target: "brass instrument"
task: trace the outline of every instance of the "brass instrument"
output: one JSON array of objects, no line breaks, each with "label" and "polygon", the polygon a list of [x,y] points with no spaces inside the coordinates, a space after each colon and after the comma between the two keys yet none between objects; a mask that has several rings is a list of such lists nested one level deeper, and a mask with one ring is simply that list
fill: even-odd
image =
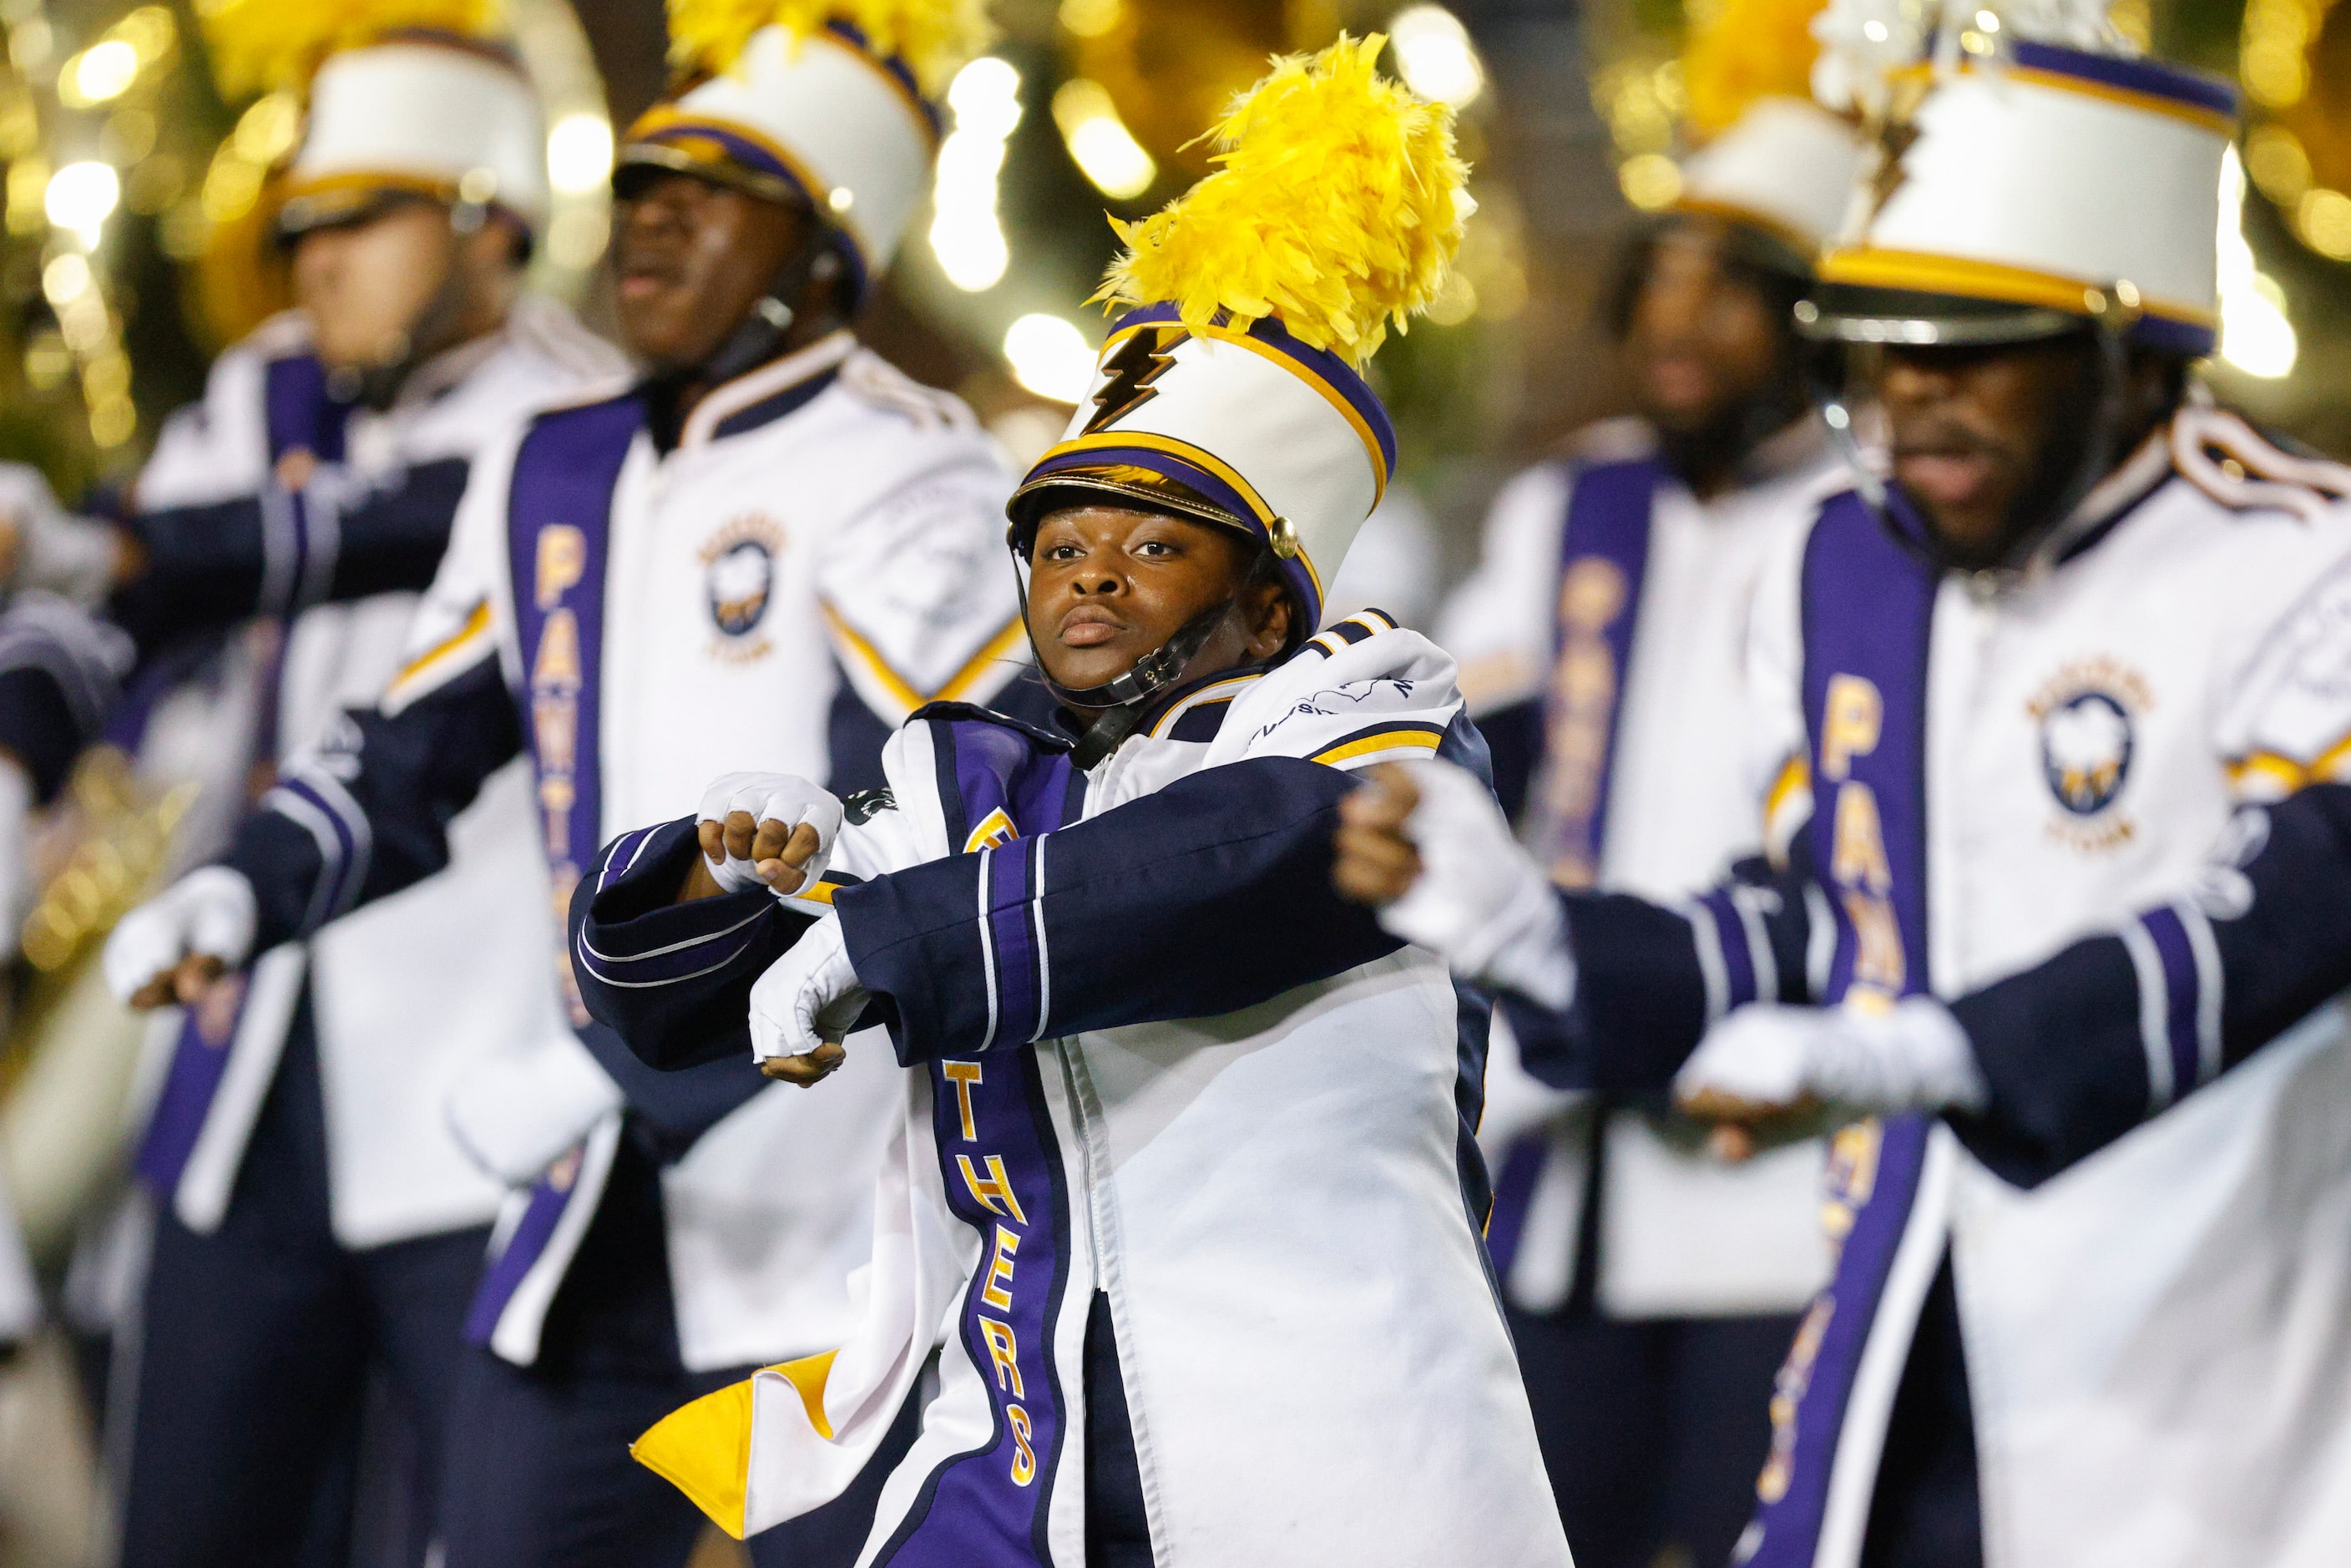
[{"label": "brass instrument", "polygon": [[110,997],[98,958],[116,921],[152,893],[167,868],[175,832],[200,792],[201,785],[186,780],[159,791],[141,783],[122,750],[101,744],[81,757],[34,857],[51,865],[39,898],[22,924],[22,986],[0,1046],[0,1170],[14,1198],[27,1247],[37,1260],[54,1264],[70,1247],[78,1226],[120,1177],[132,1134],[133,1089],[148,1023]]}]

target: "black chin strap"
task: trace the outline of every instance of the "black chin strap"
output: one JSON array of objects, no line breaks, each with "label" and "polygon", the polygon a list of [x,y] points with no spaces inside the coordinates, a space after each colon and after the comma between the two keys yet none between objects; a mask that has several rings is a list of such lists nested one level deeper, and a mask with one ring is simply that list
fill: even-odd
[{"label": "black chin strap", "polygon": [[785,264],[750,311],[709,358],[693,372],[695,379],[715,387],[740,376],[777,357],[797,319],[792,300],[800,298],[813,281],[830,281],[839,276],[841,263],[837,249],[821,235]]}]

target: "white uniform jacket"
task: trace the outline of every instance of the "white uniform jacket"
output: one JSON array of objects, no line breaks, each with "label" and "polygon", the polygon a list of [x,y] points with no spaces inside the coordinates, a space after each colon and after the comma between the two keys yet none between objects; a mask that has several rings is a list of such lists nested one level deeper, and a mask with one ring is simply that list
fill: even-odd
[{"label": "white uniform jacket", "polygon": [[[1330,885],[1331,837],[1351,768],[1439,749],[1483,765],[1442,653],[1367,612],[1271,669],[1211,680],[1173,698],[1089,774],[1072,767],[1066,740],[961,706],[928,709],[890,747],[891,805],[859,807],[818,894],[836,910],[861,978],[879,1000],[903,1062],[903,1123],[883,1175],[872,1264],[853,1286],[862,1314],[838,1351],[768,1371],[674,1416],[637,1448],[732,1531],[753,1531],[820,1504],[859,1472],[945,1330],[939,1383],[914,1449],[889,1479],[862,1562],[1084,1563],[1086,1424],[1107,1392],[1083,1371],[1091,1301],[1107,1308],[1156,1562],[1169,1568],[1232,1564],[1567,1564],[1568,1557],[1479,1237],[1487,1200],[1476,1144],[1486,1009],[1425,951],[1400,947]],[[692,998],[743,992],[800,924],[785,907],[651,906],[692,831],[686,821],[622,838],[579,940],[590,991],[649,1055],[728,1046],[696,1039]]]},{"label": "white uniform jacket", "polygon": [[[1570,458],[1528,470],[1501,491],[1488,519],[1479,567],[1449,599],[1436,636],[1461,663],[1464,695],[1495,756],[1497,786],[1529,843],[1565,886],[1598,885],[1662,901],[1687,896],[1720,882],[1733,863],[1761,852],[1762,831],[1745,664],[1753,594],[1766,561],[1804,527],[1844,471],[1811,420],[1763,444],[1724,493],[1702,502],[1665,465],[1646,426],[1623,419],[1586,431]],[[1496,1174],[1496,1215],[1488,1237],[1509,1298],[1523,1311],[1553,1312],[1576,1293],[1612,1318],[1798,1312],[1825,1280],[1829,1255],[1817,1221],[1823,1146],[1808,1140],[1735,1167],[1703,1154],[1701,1134],[1651,1097],[1630,1103],[1546,1090],[1525,1073],[1508,1030],[1499,1027],[1485,1146]],[[1576,1279],[1579,1256],[1594,1277]]]},{"label": "white uniform jacket", "polygon": [[1523,1036],[1565,1059],[1591,1044],[1590,1019],[1646,1017],[1652,1059],[1607,1070],[1667,1075],[1708,1019],[1764,990],[1873,1007],[1910,991],[1961,998],[2116,923],[2141,1003],[2139,1059],[2124,1076],[2095,1009],[2027,1031],[1966,1003],[1992,1101],[1984,1114],[1866,1122],[1834,1140],[1829,1216],[1843,1243],[1834,1278],[1813,1305],[1778,1385],[1772,1449],[1741,1560],[1780,1568],[1849,1568],[1860,1559],[1887,1419],[1938,1270],[1949,1256],[1974,1427],[1987,1568],[2317,1564],[2351,1557],[2345,1471],[2351,1450],[2351,1134],[2327,1108],[2351,1093],[2351,1048],[2334,1008],[2220,1081],[2225,995],[2211,914],[2178,890],[2194,885],[2239,800],[2340,758],[2351,717],[2342,692],[2259,745],[2241,716],[2248,692],[2269,682],[2282,633],[2351,555],[2351,473],[2280,454],[2231,414],[2189,408],[2105,483],[2018,575],[1938,574],[1851,494],[1834,498],[1766,579],[1756,622],[1757,691],[1776,693],[1788,759],[1772,803],[1792,885],[1771,904],[1713,893],[1684,918],[1619,899],[1566,900],[1582,967],[1575,1016],[1520,1014]]},{"label": "white uniform jacket", "polygon": [[[525,295],[504,329],[423,365],[382,412],[332,400],[300,316],[278,316],[214,362],[204,401],[172,416],[138,482],[135,529],[150,551],[150,572],[116,607],[145,655],[167,654],[183,637],[241,614],[269,618],[283,633],[231,644],[231,678],[172,697],[135,689],[155,772],[210,774],[214,810],[243,811],[248,768],[316,746],[345,705],[372,702],[398,669],[408,622],[444,549],[468,468],[485,447],[533,411],[619,369],[619,356],[552,302]],[[308,943],[308,967],[319,1048],[333,1228],[345,1245],[360,1248],[488,1221],[505,1195],[450,1139],[443,1107],[453,1081],[486,1053],[549,1027],[545,1002],[521,994],[504,977],[534,959],[547,933],[508,913],[538,884],[538,868],[522,839],[529,821],[526,781],[518,769],[495,782],[455,827],[449,873]],[[192,1228],[208,1231],[223,1217],[304,979],[305,947],[293,944],[261,958],[239,1000],[159,1028],[150,1040],[170,1052],[141,1165]]]},{"label": "white uniform jacket", "polygon": [[[535,810],[513,844],[535,862],[528,895],[500,903],[496,918],[529,928],[544,945],[502,969],[493,984],[567,1023],[563,1040],[517,1032],[506,1048],[578,1056],[570,1030],[616,1080],[661,1171],[679,1347],[691,1370],[746,1364],[833,1343],[850,1320],[841,1281],[870,1244],[872,1174],[895,1113],[896,1085],[876,1061],[822,1100],[768,1087],[742,1057],[705,1073],[652,1074],[578,1009],[559,924],[579,875],[604,838],[628,824],[693,810],[713,778],[746,768],[877,783],[879,747],[897,721],[933,695],[988,697],[1026,667],[1001,513],[1010,479],[962,404],[910,382],[841,332],[718,388],[695,407],[672,451],[657,451],[635,389],[618,382],[541,416],[482,457],[465,497],[449,554],[412,629],[412,659],[374,713],[357,715],[332,748],[286,775],[277,813],[255,819],[230,857],[264,886],[265,925],[307,930],[434,870],[440,817],[517,756],[528,757]],[[580,1099],[579,1144],[505,1215],[471,1332],[513,1361],[534,1360],[545,1313],[593,1215],[621,1134],[620,1092]],[[515,1118],[545,1117],[547,1105],[515,1104]]]}]

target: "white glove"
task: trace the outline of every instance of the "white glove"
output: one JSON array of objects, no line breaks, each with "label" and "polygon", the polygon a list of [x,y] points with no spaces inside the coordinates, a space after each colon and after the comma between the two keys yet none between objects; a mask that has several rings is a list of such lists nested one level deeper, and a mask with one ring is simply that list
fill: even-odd
[{"label": "white glove", "polygon": [[131,911],[117,925],[103,951],[103,968],[110,991],[125,1004],[153,979],[171,971],[190,956],[212,956],[229,968],[239,967],[249,956],[258,917],[254,888],[242,873],[225,866],[213,865],[195,870],[152,900]]},{"label": "white glove", "polygon": [[849,956],[838,916],[829,914],[813,923],[793,946],[758,978],[750,993],[749,1027],[755,1060],[809,1055],[822,1042],[842,1040],[868,1001]]},{"label": "white glove", "polygon": [[[740,772],[720,776],[704,792],[697,821],[723,823],[733,812],[747,812],[756,825],[772,821],[789,830],[804,822],[817,831],[819,849],[802,869],[802,879],[791,892],[811,887],[826,868],[844,816],[841,801],[830,792],[796,776],[778,773]],[[735,856],[731,852],[713,868],[713,878],[730,894],[766,886],[753,860]]]},{"label": "white glove", "polygon": [[566,1037],[531,1051],[492,1057],[479,1061],[453,1085],[444,1105],[448,1126],[462,1150],[486,1174],[512,1187],[528,1185],[583,1137],[605,1116],[622,1108],[622,1092],[575,1037]]},{"label": "white glove", "polygon": [[1420,855],[1422,873],[1404,895],[1377,911],[1381,925],[1392,935],[1443,956],[1458,974],[1511,989],[1552,1009],[1564,1009],[1574,998],[1575,968],[1563,918],[1550,882],[1518,843],[1490,790],[1472,774],[1450,762],[1425,759],[1401,763],[1419,790],[1419,800],[1403,828]]},{"label": "white glove", "polygon": [[1758,1004],[1739,1009],[1710,1030],[1674,1079],[1675,1097],[1687,1108],[1702,1094],[1729,1099],[1760,1108],[1792,1109],[1809,1100],[1869,1113],[1954,1108],[1979,1112],[1988,1103],[1989,1090],[1964,1031],[1948,1009],[1931,998],[1911,997],[1885,1011]]}]

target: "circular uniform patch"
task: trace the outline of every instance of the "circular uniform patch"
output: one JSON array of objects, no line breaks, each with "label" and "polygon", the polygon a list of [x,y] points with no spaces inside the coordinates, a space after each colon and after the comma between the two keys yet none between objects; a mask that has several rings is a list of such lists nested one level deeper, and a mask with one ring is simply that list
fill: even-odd
[{"label": "circular uniform patch", "polygon": [[767,612],[773,585],[775,557],[770,548],[762,540],[746,539],[735,542],[713,558],[706,570],[707,598],[711,617],[720,632],[733,637],[746,636],[758,625]]},{"label": "circular uniform patch", "polygon": [[2128,772],[2134,747],[2134,729],[2128,711],[2121,701],[2103,690],[2087,690],[2047,709],[2041,719],[2041,749],[2044,778],[2058,803],[2068,812],[2085,817],[2104,810],[2118,796]]}]

